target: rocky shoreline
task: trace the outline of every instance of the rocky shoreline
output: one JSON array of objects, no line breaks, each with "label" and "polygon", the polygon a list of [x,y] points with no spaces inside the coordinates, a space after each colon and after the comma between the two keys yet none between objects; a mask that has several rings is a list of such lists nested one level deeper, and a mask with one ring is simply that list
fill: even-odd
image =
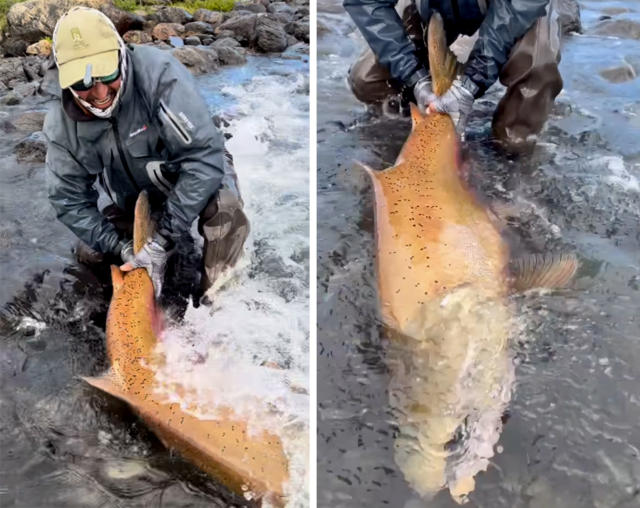
[{"label": "rocky shoreline", "polygon": [[32,95],[51,93],[44,79],[46,72],[53,64],[50,39],[58,17],[76,4],[97,8],[111,19],[125,41],[129,43],[153,45],[168,50],[196,75],[211,72],[224,65],[239,65],[245,63],[247,54],[281,53],[291,46],[309,44],[309,0],[291,0],[285,1],[253,0],[237,2],[231,11],[223,12],[199,9],[192,14],[181,8],[164,5],[151,6],[149,14],[133,13],[116,8],[109,0],[30,0],[12,6],[7,15],[7,27],[0,39],[0,51],[4,57],[0,61],[0,104],[13,105]]},{"label": "rocky shoreline", "polygon": [[55,67],[51,51],[50,39],[58,17],[75,5],[85,5],[99,9],[111,19],[125,41],[129,43],[152,45],[169,51],[195,75],[213,72],[222,66],[245,64],[248,54],[279,54],[292,46],[300,46],[300,52],[308,53],[309,31],[309,0],[290,0],[286,1],[253,0],[237,2],[231,11],[223,12],[200,9],[191,14],[183,9],[166,5],[151,6],[147,14],[131,13],[117,8],[108,0],[30,0],[12,6],[7,15],[7,27],[0,39],[0,51],[5,58],[0,58],[0,107],[5,111],[0,120],[0,132],[27,135],[16,144],[14,152],[18,162],[45,162],[46,142],[41,132],[45,113],[41,111],[22,112],[14,116],[5,107],[26,103],[36,103],[59,94],[56,72],[47,72]]}]

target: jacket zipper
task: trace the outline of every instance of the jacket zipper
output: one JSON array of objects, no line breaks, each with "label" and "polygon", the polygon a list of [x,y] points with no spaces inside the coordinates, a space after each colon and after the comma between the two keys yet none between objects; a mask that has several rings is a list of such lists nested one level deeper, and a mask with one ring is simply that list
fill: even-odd
[{"label": "jacket zipper", "polygon": [[123,151],[120,138],[116,120],[115,118],[110,118],[109,121],[111,124],[114,131],[117,149],[124,169],[136,191],[139,195],[141,189],[137,184],[131,172],[126,158]]}]

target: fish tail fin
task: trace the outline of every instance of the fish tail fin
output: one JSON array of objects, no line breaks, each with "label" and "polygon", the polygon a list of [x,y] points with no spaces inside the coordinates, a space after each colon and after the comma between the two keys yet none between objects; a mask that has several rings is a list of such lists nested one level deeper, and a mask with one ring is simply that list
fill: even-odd
[{"label": "fish tail fin", "polygon": [[455,56],[448,47],[442,18],[439,13],[435,12],[431,16],[429,21],[427,38],[428,45],[429,67],[432,80],[433,91],[438,97],[446,92],[455,78],[458,68],[458,62]]},{"label": "fish tail fin", "polygon": [[137,198],[134,215],[133,240],[133,245],[134,253],[138,253],[153,234],[153,225],[151,219],[151,214],[147,191],[142,191]]},{"label": "fish tail fin", "polygon": [[573,279],[580,265],[578,260],[575,254],[533,254],[514,260],[511,267],[514,278],[513,283],[514,290],[523,291],[534,288],[562,288],[568,285]]}]

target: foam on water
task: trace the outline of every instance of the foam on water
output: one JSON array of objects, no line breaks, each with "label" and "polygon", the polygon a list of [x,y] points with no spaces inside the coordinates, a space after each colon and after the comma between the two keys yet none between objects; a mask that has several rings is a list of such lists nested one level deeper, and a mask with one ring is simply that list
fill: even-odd
[{"label": "foam on water", "polygon": [[[245,261],[235,279],[215,295],[213,307],[188,308],[183,323],[166,331],[160,348],[166,359],[166,364],[157,374],[158,380],[166,383],[162,389],[166,397],[180,401],[184,408],[195,402],[201,416],[215,417],[220,409],[230,406],[240,417],[248,420],[250,433],[268,430],[281,436],[289,460],[290,481],[286,489],[290,507],[308,506],[307,470],[308,452],[308,356],[309,352],[308,281],[308,80],[306,71],[256,76],[243,84],[223,87],[221,93],[235,98],[234,116],[225,130],[233,135],[226,145],[233,155],[252,231],[246,244]],[[188,394],[180,398],[172,387],[178,379]]]}]

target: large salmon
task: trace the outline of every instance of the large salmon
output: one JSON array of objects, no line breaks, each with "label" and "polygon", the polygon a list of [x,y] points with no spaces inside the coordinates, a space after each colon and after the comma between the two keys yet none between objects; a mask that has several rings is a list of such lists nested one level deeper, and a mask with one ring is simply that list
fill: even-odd
[{"label": "large salmon", "polygon": [[[412,130],[393,167],[382,171],[367,169],[373,183],[375,202],[377,272],[381,313],[392,337],[387,359],[391,370],[390,403],[398,417],[399,434],[395,442],[395,458],[407,481],[421,495],[428,496],[447,486],[456,502],[464,502],[475,485],[474,475],[487,468],[500,434],[503,414],[510,399],[515,374],[508,343],[512,328],[513,313],[507,298],[510,291],[509,250],[490,212],[470,190],[460,171],[458,139],[451,117],[443,114],[424,115],[411,104]],[[441,95],[449,86],[457,69],[455,59],[446,46],[441,18],[434,13],[429,24],[428,41],[431,72],[435,93]],[[559,265],[536,267],[535,262],[521,267],[529,272],[532,286],[540,279],[534,269],[558,272],[547,285],[560,286],[570,279],[576,268],[575,259],[567,257]]]},{"label": "large salmon", "polygon": [[[226,417],[214,420],[197,418],[193,413],[200,408],[184,411],[178,403],[162,400],[154,391],[155,380],[154,369],[162,359],[154,357],[154,349],[161,330],[161,314],[156,305],[152,282],[145,269],[137,269],[124,273],[117,266],[112,266],[113,296],[109,308],[106,327],[107,349],[111,367],[110,372],[98,378],[83,378],[90,384],[127,402],[169,449],[173,449],[240,495],[252,494],[256,499],[267,498],[274,504],[283,505],[285,501],[283,490],[288,477],[288,464],[279,437],[265,432],[255,435],[249,433],[246,422],[234,417],[232,409],[227,410]],[[134,229],[134,252],[139,251],[152,233],[147,194],[142,192],[136,205]]]}]

